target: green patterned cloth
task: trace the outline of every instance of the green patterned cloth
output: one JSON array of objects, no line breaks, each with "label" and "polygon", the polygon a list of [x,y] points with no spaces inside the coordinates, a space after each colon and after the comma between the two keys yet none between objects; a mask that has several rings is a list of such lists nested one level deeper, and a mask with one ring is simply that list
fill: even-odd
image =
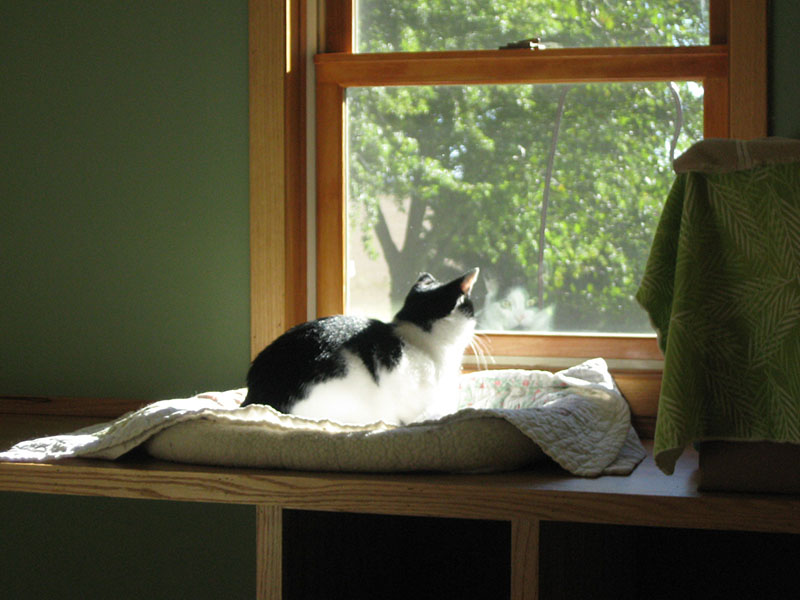
[{"label": "green patterned cloth", "polygon": [[800,443],[800,142],[787,140],[749,142],[710,140],[696,145],[676,162],[677,177],[666,202],[637,299],[649,314],[659,336],[659,343],[665,359],[654,446],[655,460],[661,470],[670,475],[685,445],[699,440],[767,441]]}]

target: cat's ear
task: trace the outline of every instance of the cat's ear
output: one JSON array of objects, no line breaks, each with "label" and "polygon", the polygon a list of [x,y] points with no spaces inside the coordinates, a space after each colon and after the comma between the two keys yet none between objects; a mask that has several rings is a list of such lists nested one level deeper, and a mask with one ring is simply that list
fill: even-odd
[{"label": "cat's ear", "polygon": [[479,268],[476,267],[462,276],[460,284],[460,288],[463,294],[469,294],[474,284],[477,279],[479,272]]},{"label": "cat's ear", "polygon": [[500,287],[499,281],[495,278],[490,275],[486,275],[482,280],[486,289],[486,293],[487,299],[497,295],[499,291]]}]

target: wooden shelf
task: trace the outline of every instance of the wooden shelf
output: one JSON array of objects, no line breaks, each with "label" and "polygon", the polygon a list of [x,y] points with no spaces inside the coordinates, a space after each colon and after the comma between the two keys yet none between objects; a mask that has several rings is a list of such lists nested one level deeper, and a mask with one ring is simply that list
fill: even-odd
[{"label": "wooden shelf", "polygon": [[[41,493],[269,505],[292,509],[506,520],[549,520],[630,525],[800,533],[800,498],[793,496],[700,493],[697,489],[697,454],[688,448],[672,476],[665,476],[656,468],[651,455],[628,477],[607,476],[591,479],[574,477],[548,462],[532,466],[530,470],[497,474],[349,474],[229,468],[177,464],[138,456],[115,461],[71,459],[42,464],[0,463],[0,490]],[[91,419],[44,416],[3,415],[0,437],[3,446],[25,437],[26,430],[40,435],[84,425]]]}]

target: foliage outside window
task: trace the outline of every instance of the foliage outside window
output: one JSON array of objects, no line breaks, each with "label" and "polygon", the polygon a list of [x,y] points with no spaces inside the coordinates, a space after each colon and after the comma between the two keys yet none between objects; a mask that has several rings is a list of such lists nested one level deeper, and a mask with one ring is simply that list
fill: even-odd
[{"label": "foliage outside window", "polygon": [[356,0],[355,52],[364,53],[445,51],[493,49],[508,42],[536,36],[542,38],[547,47],[659,46],[707,45],[709,41],[709,0],[498,0],[489,2],[484,0]]},{"label": "foliage outside window", "polygon": [[688,83],[651,82],[551,85],[400,87],[356,88],[348,91],[350,248],[352,256],[350,307],[374,313],[380,305],[370,301],[375,287],[371,262],[386,261],[390,284],[381,290],[391,303],[383,303],[384,316],[396,310],[421,267],[445,278],[478,265],[485,274],[476,294],[480,327],[492,330],[540,330],[644,333],[650,331],[648,320],[633,299],[649,251],[655,226],[672,180],[671,158],[702,136],[702,87]]}]

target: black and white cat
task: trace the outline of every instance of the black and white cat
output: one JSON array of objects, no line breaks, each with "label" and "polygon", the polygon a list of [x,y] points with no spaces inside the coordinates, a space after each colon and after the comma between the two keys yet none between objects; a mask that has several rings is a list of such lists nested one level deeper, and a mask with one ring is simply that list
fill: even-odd
[{"label": "black and white cat", "polygon": [[448,283],[438,282],[431,274],[423,273],[409,292],[402,307],[391,323],[352,316],[334,316],[311,321],[292,328],[266,347],[253,361],[247,376],[248,394],[242,405],[267,404],[282,412],[315,419],[326,419],[348,423],[369,423],[379,421],[396,424],[404,424],[429,416],[444,414],[454,409],[463,352],[471,342],[475,326],[474,308],[469,296],[480,270],[476,268]]}]

